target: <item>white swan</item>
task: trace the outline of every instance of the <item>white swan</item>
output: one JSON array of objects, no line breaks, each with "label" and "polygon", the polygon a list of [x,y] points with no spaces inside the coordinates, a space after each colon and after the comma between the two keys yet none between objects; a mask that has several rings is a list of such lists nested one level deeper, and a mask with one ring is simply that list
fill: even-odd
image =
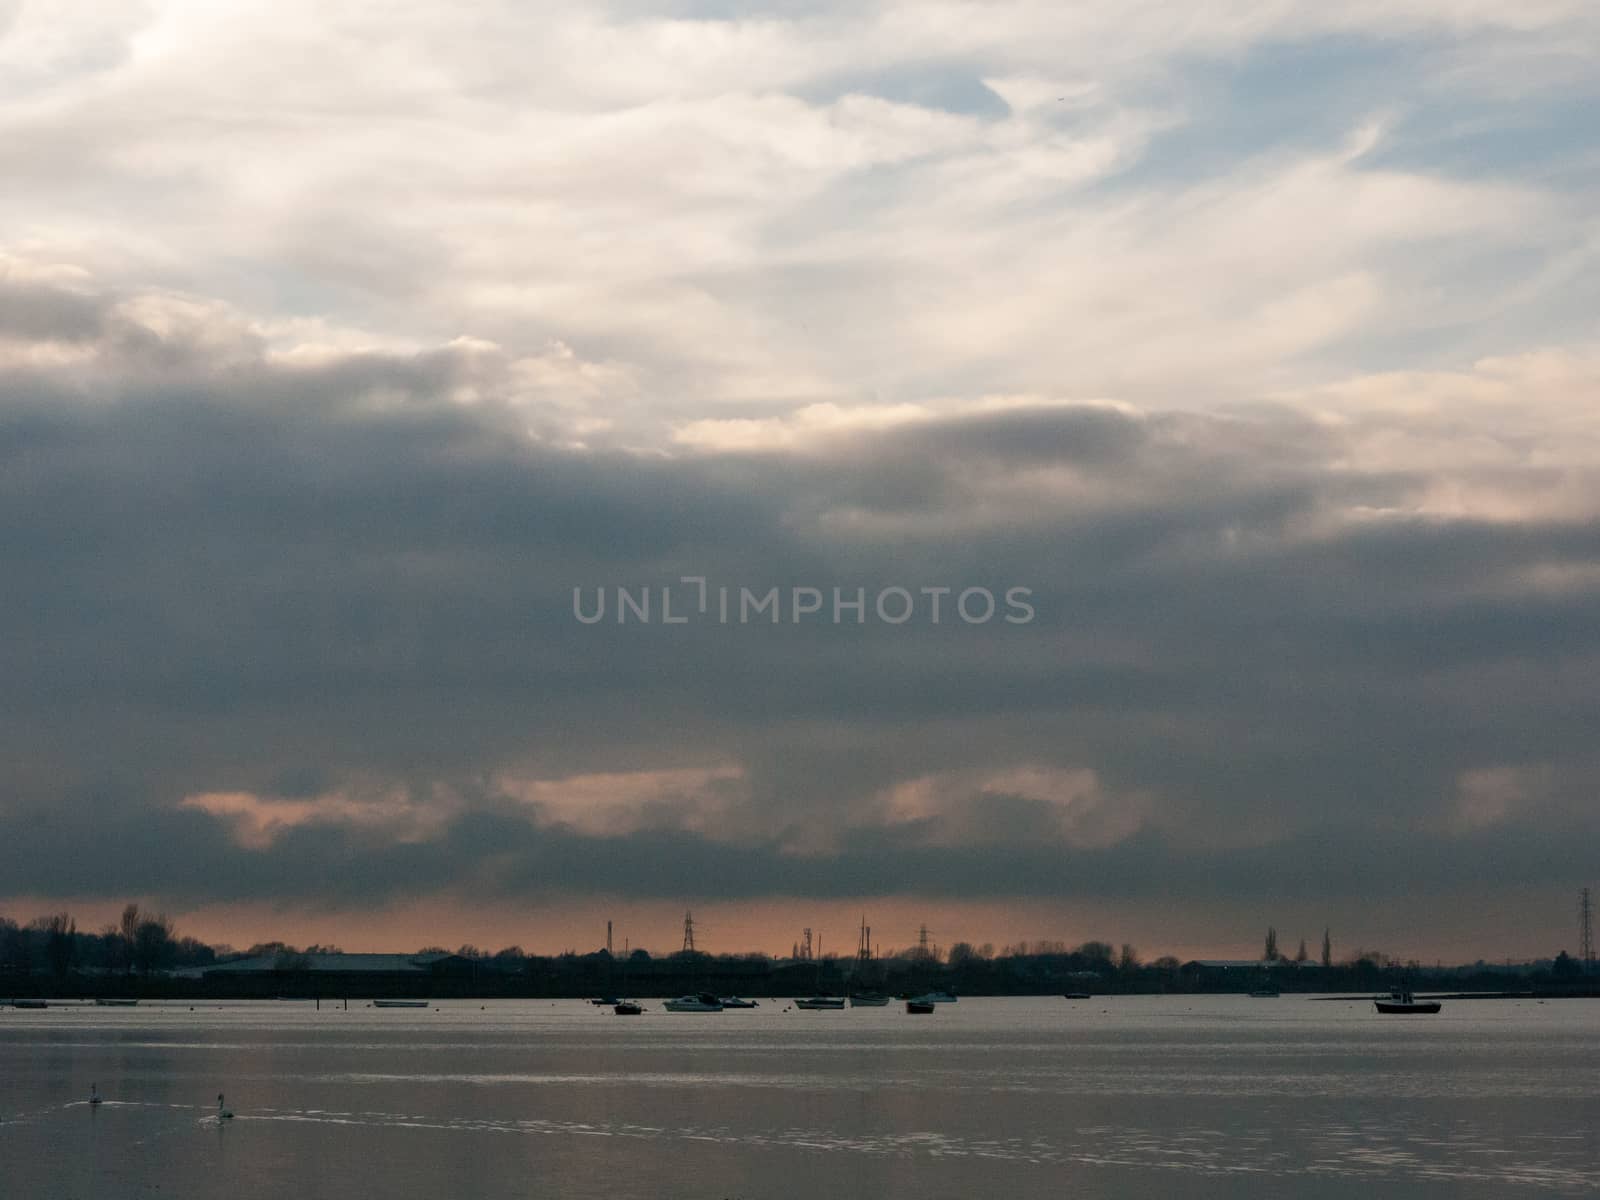
[{"label": "white swan", "polygon": [[224,1096],[220,1092],[217,1099],[218,1103],[218,1120],[225,1120],[233,1119],[234,1115],[232,1111],[228,1109],[224,1106]]}]

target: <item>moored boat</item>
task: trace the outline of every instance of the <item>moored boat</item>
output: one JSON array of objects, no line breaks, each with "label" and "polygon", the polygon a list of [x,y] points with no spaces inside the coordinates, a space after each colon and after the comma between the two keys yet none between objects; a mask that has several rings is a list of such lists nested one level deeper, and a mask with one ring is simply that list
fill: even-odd
[{"label": "moored boat", "polygon": [[808,998],[799,998],[794,1001],[796,1008],[810,1010],[842,1010],[845,1006],[845,1000],[841,997],[833,997],[816,996]]},{"label": "moored boat", "polygon": [[1071,1000],[1083,1000],[1092,999],[1092,994],[1085,992],[1070,992],[1064,994],[1064,998]]},{"label": "moored boat", "polygon": [[1374,998],[1375,1010],[1381,1014],[1407,1015],[1412,1014],[1435,1014],[1441,1011],[1442,1005],[1438,1000],[1417,1000],[1408,989],[1395,988],[1387,999],[1381,998]]},{"label": "moored boat", "polygon": [[375,1008],[420,1009],[429,1007],[429,1001],[423,1000],[410,1000],[390,999],[388,1000],[375,1000],[371,1002]]},{"label": "moored boat", "polygon": [[48,1008],[48,1004],[45,1000],[35,999],[14,999],[10,1002],[11,1006],[17,1009],[31,1009],[35,1010]]},{"label": "moored boat", "polygon": [[724,1009],[752,1009],[758,1006],[758,1002],[736,996],[721,998],[721,1003]]},{"label": "moored boat", "polygon": [[616,1015],[640,1015],[643,1011],[642,1006],[635,1002],[629,1001],[619,1001],[614,1004],[614,1011]]},{"label": "moored boat", "polygon": [[677,1013],[705,1013],[722,1012],[725,1008],[720,998],[710,993],[701,993],[697,995],[687,995],[664,1001],[663,1006],[666,1011]]},{"label": "moored boat", "polygon": [[130,1007],[135,1006],[139,1003],[138,999],[130,998],[97,998],[93,1001],[96,1006],[109,1007]]},{"label": "moored boat", "polygon": [[906,1013],[911,1014],[932,1014],[935,1010],[935,1005],[925,1000],[915,999],[908,999],[906,1003]]},{"label": "moored boat", "polygon": [[871,992],[852,994],[849,998],[850,1007],[885,1007],[889,1002],[889,997],[880,993]]},{"label": "moored boat", "polygon": [[1269,988],[1262,988],[1250,992],[1249,996],[1253,998],[1277,998],[1281,995],[1277,989]]}]

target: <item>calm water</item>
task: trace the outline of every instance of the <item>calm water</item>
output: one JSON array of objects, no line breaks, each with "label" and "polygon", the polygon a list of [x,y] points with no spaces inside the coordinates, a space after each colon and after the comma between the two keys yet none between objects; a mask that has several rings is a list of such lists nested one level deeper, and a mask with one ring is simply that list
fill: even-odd
[{"label": "calm water", "polygon": [[[1600,1193],[1600,1001],[1448,1002],[1439,1017],[1378,1018],[1370,1005],[1280,998],[967,999],[925,1017],[891,1009],[785,1013],[783,1001],[719,1015],[647,1013],[631,1020],[577,1001],[448,1002],[424,1012],[282,1003],[0,1011],[0,1197],[18,1197],[558,1197],[929,1198],[1123,1197],[1544,1196]],[[219,1089],[238,1116],[224,1126],[213,1115]],[[96,1110],[84,1103],[94,1081],[107,1101]]]}]

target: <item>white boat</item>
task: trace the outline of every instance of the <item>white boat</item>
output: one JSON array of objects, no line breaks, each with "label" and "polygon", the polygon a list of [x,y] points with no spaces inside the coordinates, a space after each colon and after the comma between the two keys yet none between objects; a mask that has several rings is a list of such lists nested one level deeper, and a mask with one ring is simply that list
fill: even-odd
[{"label": "white boat", "polygon": [[687,995],[665,1001],[662,1006],[667,1012],[682,1013],[703,1013],[722,1012],[725,1008],[720,998],[709,993],[702,993],[697,995]]},{"label": "white boat", "polygon": [[375,1000],[371,1003],[377,1008],[393,1008],[420,1009],[429,1007],[429,1002],[425,1000],[408,1000],[391,999],[387,1000]]},{"label": "white boat", "polygon": [[720,1001],[724,1009],[752,1009],[758,1006],[758,1002],[735,996],[730,997],[722,997]]},{"label": "white boat", "polygon": [[845,1006],[845,999],[841,997],[832,997],[814,996],[816,997],[796,999],[794,1003],[797,1008],[809,1010],[842,1010]]}]

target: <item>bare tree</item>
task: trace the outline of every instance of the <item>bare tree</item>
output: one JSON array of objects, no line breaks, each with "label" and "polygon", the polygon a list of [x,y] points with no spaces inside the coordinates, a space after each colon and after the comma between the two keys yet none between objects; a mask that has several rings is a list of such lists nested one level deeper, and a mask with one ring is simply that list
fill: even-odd
[{"label": "bare tree", "polygon": [[52,975],[58,978],[65,977],[70,971],[76,956],[76,923],[69,913],[63,912],[38,918],[32,924],[32,928],[43,934],[45,942],[46,956]]},{"label": "bare tree", "polygon": [[174,926],[171,920],[163,914],[149,915],[145,914],[136,927],[132,943],[135,963],[140,973],[147,973],[165,966],[171,954],[174,940]]},{"label": "bare tree", "polygon": [[1077,953],[1085,959],[1102,963],[1108,967],[1112,965],[1114,952],[1112,946],[1108,943],[1097,941],[1087,941],[1078,947]]},{"label": "bare tree", "polygon": [[0,917],[0,968],[9,973],[26,976],[31,970],[31,958],[27,936],[13,921]]},{"label": "bare tree", "polygon": [[1331,938],[1329,929],[1325,927],[1324,935],[1322,944],[1321,963],[1324,968],[1331,968],[1333,964]]},{"label": "bare tree", "polygon": [[142,918],[138,904],[129,902],[123,909],[120,918],[118,932],[122,940],[125,970],[131,972],[135,966],[138,931]]},{"label": "bare tree", "polygon": [[963,941],[959,941],[951,946],[948,956],[948,964],[953,967],[958,967],[978,957],[978,953],[970,943]]}]

